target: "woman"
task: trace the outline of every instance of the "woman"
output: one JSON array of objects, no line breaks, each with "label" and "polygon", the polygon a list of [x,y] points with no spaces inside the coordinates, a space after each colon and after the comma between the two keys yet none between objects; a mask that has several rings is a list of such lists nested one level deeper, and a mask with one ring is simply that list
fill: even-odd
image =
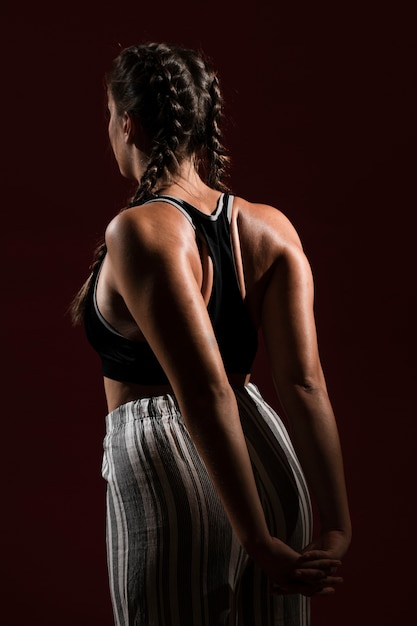
[{"label": "woman", "polygon": [[[228,162],[221,139],[222,100],[217,75],[198,53],[164,43],[127,47],[115,60],[107,77],[110,142],[121,173],[138,184],[135,199],[110,222],[89,278],[74,303],[74,320],[84,319],[89,340],[101,357],[108,411],[102,476],[108,481],[107,538],[110,584],[116,625],[131,626],[305,625],[309,623],[309,596],[331,593],[341,580],[335,573],[350,543],[350,523],[338,433],[319,360],[313,312],[313,284],[310,269],[293,226],[277,209],[232,196],[224,182]],[[281,421],[249,380],[260,328],[263,334],[276,387],[291,426],[292,443]],[[319,535],[312,543],[310,502],[304,473],[317,503],[321,526]]]}]

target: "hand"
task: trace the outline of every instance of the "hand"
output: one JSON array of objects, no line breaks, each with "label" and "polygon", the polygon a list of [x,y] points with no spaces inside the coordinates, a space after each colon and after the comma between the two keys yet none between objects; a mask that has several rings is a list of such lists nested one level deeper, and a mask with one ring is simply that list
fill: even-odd
[{"label": "hand", "polygon": [[292,578],[287,584],[277,586],[272,590],[276,593],[300,593],[307,596],[333,594],[337,585],[344,581],[341,577],[335,575],[338,568],[341,564],[340,560],[329,557],[326,552],[318,550],[310,550],[309,552],[300,556],[297,562],[297,568]]},{"label": "hand", "polygon": [[276,538],[270,537],[267,543],[247,551],[255,562],[268,576],[271,582],[271,593],[286,594],[298,593],[308,596],[329,594],[334,592],[334,587],[343,580],[339,577],[334,576],[332,572],[336,570],[341,564],[340,560],[328,557],[326,553],[320,550],[312,551],[305,555],[301,555]]},{"label": "hand", "polygon": [[[335,576],[338,568],[341,564],[340,559],[345,555],[350,543],[350,532],[346,532],[339,530],[328,530],[322,532],[319,538],[311,543],[304,549],[298,562],[297,579],[284,586],[273,586],[273,593],[301,593],[305,595],[327,595],[335,592],[335,585],[342,583],[342,578]],[[326,575],[322,578],[318,577],[318,570]],[[317,576],[317,580],[314,580],[314,576]]]},{"label": "hand", "polygon": [[300,556],[296,562],[296,568],[288,577],[286,582],[279,584],[273,583],[271,589],[272,593],[279,594],[291,594],[298,593],[307,596],[324,595],[328,595],[335,592],[335,586],[343,582],[342,578],[335,575],[336,570],[342,564],[340,560],[329,558],[324,551],[316,550]]},{"label": "hand", "polygon": [[317,540],[315,540],[303,549],[302,553],[304,556],[308,556],[310,552],[318,550],[325,553],[328,558],[339,559],[343,558],[347,551],[350,543],[350,531],[349,533],[339,530],[326,530],[321,533]]}]

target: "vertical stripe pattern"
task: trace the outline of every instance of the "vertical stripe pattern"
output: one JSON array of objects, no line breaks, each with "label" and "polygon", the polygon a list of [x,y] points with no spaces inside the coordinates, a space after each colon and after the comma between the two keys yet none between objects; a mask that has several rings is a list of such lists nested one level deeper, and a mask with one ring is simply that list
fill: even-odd
[{"label": "vertical stripe pattern", "polygon": [[[309,626],[309,599],[299,595],[271,596],[265,575],[253,565],[237,541],[214,487],[190,437],[174,397],[166,395],[129,402],[107,415],[102,473],[107,483],[107,544],[110,588],[116,626]],[[309,542],[311,534],[311,508],[306,484],[283,423],[262,398],[254,384],[235,391],[243,427],[261,500],[271,532],[299,551]]]}]

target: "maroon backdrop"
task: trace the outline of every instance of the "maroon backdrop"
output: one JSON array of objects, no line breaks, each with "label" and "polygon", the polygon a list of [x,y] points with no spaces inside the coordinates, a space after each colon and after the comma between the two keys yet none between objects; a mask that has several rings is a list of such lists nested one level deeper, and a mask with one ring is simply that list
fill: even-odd
[{"label": "maroon backdrop", "polygon": [[[46,626],[112,626],[104,547],[104,485],[100,473],[105,407],[98,360],[87,345],[82,330],[72,328],[65,309],[85,276],[96,241],[129,192],[107,148],[102,75],[121,46],[145,40],[167,40],[204,49],[219,68],[227,103],[227,140],[234,158],[233,184],[240,195],[281,208],[298,228],[315,275],[317,323],[324,367],[341,431],[354,528],[354,541],[343,567],[345,582],[334,597],[313,599],[313,626],[406,624],[414,613],[414,529],[412,510],[416,430],[412,390],[416,375],[414,346],[415,290],[413,215],[416,207],[416,45],[410,16],[402,13],[338,5],[339,14],[313,2],[314,14],[298,6],[292,13],[272,3],[244,8],[241,3],[224,13],[207,0],[179,3],[121,4],[86,12],[86,3],[76,6],[3,3],[0,14],[2,104],[3,292],[3,332],[2,543],[2,622],[8,626],[31,624]],[[256,364],[255,380],[272,403],[276,402],[262,352]]]}]

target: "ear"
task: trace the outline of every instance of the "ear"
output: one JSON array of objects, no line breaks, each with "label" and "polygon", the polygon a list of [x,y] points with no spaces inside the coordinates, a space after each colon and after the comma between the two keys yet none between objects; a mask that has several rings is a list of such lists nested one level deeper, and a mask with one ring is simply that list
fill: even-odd
[{"label": "ear", "polygon": [[123,123],[123,133],[126,144],[133,144],[140,150],[146,154],[149,154],[151,147],[151,142],[147,134],[144,130],[139,120],[133,118],[129,113],[125,112],[123,115],[122,125]]},{"label": "ear", "polygon": [[126,144],[135,143],[136,134],[137,130],[135,121],[128,112],[124,112],[122,122],[123,133],[124,139]]}]

